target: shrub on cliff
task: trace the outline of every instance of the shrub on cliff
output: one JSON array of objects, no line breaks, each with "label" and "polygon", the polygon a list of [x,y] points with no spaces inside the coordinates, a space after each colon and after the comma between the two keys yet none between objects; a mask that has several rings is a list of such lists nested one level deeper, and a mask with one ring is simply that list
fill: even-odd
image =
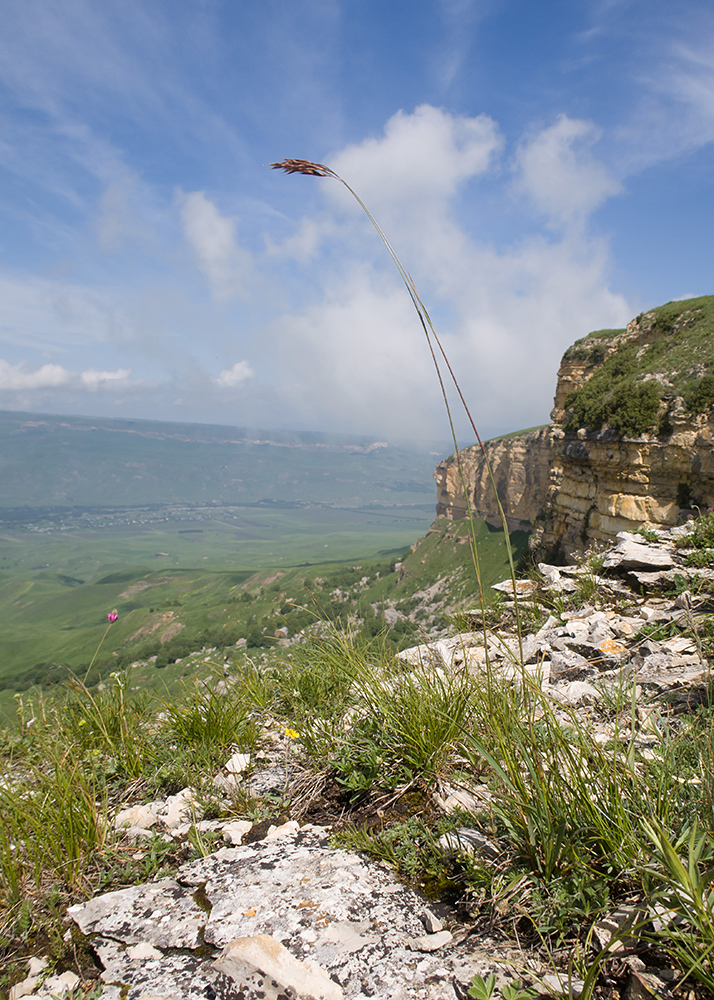
[{"label": "shrub on cliff", "polygon": [[566,409],[571,412],[565,427],[566,431],[574,431],[583,426],[593,431],[600,430],[605,423],[621,435],[633,437],[654,429],[657,425],[661,398],[661,387],[656,380],[638,381],[635,374],[637,366],[637,356],[634,346],[626,346],[609,357],[598,371],[579,389],[569,394],[565,401]]},{"label": "shrub on cliff", "polygon": [[[621,435],[634,436],[659,428],[659,433],[670,433],[669,409],[662,414],[661,400],[663,393],[668,404],[679,396],[689,414],[695,415],[711,411],[714,406],[714,295],[670,303],[639,315],[627,331],[598,331],[580,340],[565,352],[563,361],[579,361],[594,372],[587,381],[566,398],[565,407],[569,412],[565,430],[574,431],[581,427],[597,431],[606,423]],[[608,340],[610,349],[615,345],[617,337],[624,338],[615,351],[601,363]]]},{"label": "shrub on cliff", "polygon": [[694,384],[684,397],[686,406],[691,413],[696,414],[706,412],[714,406],[714,375],[709,374],[702,377],[699,381]]}]

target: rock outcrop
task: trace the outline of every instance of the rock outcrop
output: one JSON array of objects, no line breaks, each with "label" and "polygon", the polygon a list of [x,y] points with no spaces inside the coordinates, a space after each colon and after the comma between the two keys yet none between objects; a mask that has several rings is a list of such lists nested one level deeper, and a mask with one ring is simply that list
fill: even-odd
[{"label": "rock outcrop", "polygon": [[[672,527],[696,508],[714,507],[714,417],[713,334],[708,330],[714,297],[667,305],[636,318],[623,330],[600,331],[577,342],[564,354],[558,374],[551,425],[486,442],[485,449],[510,528],[534,528],[533,548],[561,558],[581,551],[593,542],[610,541],[620,532],[644,526]],[[501,524],[482,449],[473,446],[462,451],[462,463],[475,513],[490,523]],[[467,509],[454,456],[437,465],[437,514],[453,518],[464,517]],[[596,376],[589,399],[576,396]]]},{"label": "rock outcrop", "polygon": [[[530,530],[545,507],[550,483],[551,445],[551,428],[546,426],[485,442],[485,456],[479,445],[466,448],[461,453],[461,463],[475,514],[491,524],[501,526],[501,520],[490,479],[486,457],[488,460],[510,530],[525,529]],[[437,484],[437,516],[445,516],[455,520],[466,517],[467,509],[458,466],[455,456],[451,456],[438,465],[434,473]]]},{"label": "rock outcrop", "polygon": [[337,1000],[368,996],[384,1000],[443,1000],[466,995],[471,977],[497,969],[495,962],[517,956],[514,948],[502,937],[498,942],[486,932],[474,937],[440,906],[452,929],[445,929],[424,898],[379,866],[352,851],[332,848],[327,829],[308,825],[299,830],[277,842],[265,840],[235,848],[226,848],[182,866],[174,877],[105,894],[71,908],[68,914],[88,938],[102,966],[103,1000],[166,998],[177,1000],[261,1000],[293,996],[309,1000]]},{"label": "rock outcrop", "polygon": [[[375,1000],[463,1000],[474,976],[494,976],[500,987],[523,969],[543,996],[577,996],[583,984],[551,974],[537,952],[524,950],[506,935],[445,902],[432,903],[365,854],[333,845],[328,828],[292,819],[279,826],[203,819],[200,797],[188,787],[164,801],[128,803],[114,818],[117,835],[125,839],[127,851],[156,846],[163,839],[200,843],[200,835],[219,832],[225,845],[179,866],[173,875],[99,895],[68,908],[66,941],[96,958],[95,979],[83,981],[71,969],[54,976],[46,956],[31,958],[26,978],[11,988],[10,1000],[75,996],[79,988],[105,1000],[277,1000],[290,997],[319,1000],[371,997]],[[561,567],[540,563],[540,576],[516,581],[517,594],[528,597],[534,632],[516,631],[513,601],[504,601],[490,627],[414,647],[399,654],[406,667],[450,677],[467,673],[483,681],[485,666],[505,685],[539,685],[563,725],[571,729],[575,718],[591,729],[598,745],[618,744],[639,759],[653,759],[668,738],[664,729],[643,723],[661,710],[676,716],[704,702],[710,687],[710,665],[700,638],[700,627],[711,614],[711,596],[705,585],[714,579],[714,569],[689,566],[689,525],[643,535],[624,534],[595,560]],[[213,780],[216,790],[249,788],[254,795],[286,788],[296,814],[306,786],[291,781],[291,768],[273,720],[266,728],[256,770],[250,773],[248,755],[235,752]],[[470,813],[476,822],[497,793],[460,770],[436,783],[432,803],[442,813]],[[440,836],[438,842],[445,855],[462,859],[471,856],[500,869],[508,842],[465,825]],[[617,910],[594,926],[600,947],[605,947],[629,911]],[[672,969],[651,968],[650,993],[664,996]],[[557,598],[570,592],[588,601],[559,612]],[[613,701],[630,689],[638,704],[613,713]],[[685,582],[689,586],[675,597],[662,592]],[[512,580],[496,586],[512,598]],[[477,627],[483,611],[468,612]]]},{"label": "rock outcrop", "polygon": [[[597,571],[586,563],[560,566],[539,563],[540,580],[516,580],[517,597],[533,603],[558,594],[579,594],[584,603],[574,610],[548,614],[548,603],[542,605],[542,614],[547,616],[537,631],[518,637],[514,622],[489,627],[487,648],[482,629],[405,650],[397,655],[411,665],[431,665],[448,671],[463,666],[476,673],[488,662],[495,677],[518,684],[523,682],[523,672],[536,679],[551,701],[577,709],[605,701],[605,689],[623,678],[634,679],[645,696],[680,711],[699,703],[705,698],[710,666],[703,654],[692,623],[711,607],[708,593],[692,596],[714,577],[714,570],[688,567],[685,552],[677,546],[688,537],[689,526],[680,526],[652,533],[653,541],[624,531],[618,534],[617,543],[600,556]],[[668,638],[664,627],[659,638],[643,634],[644,626],[678,624],[683,633]],[[676,598],[659,596],[663,589],[674,587],[676,580],[691,587]],[[493,588],[513,599],[513,581],[507,580]],[[501,606],[506,620],[515,605],[507,600]],[[468,613],[476,626],[482,618],[480,608]],[[599,731],[612,737],[608,722]],[[648,596],[635,597],[637,591]]]}]

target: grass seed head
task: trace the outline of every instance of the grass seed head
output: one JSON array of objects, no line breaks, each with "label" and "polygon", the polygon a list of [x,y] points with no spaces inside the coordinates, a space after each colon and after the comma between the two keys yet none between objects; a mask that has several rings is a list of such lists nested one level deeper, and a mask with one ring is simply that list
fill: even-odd
[{"label": "grass seed head", "polygon": [[308,160],[289,158],[279,162],[271,163],[270,166],[275,169],[280,169],[289,174],[298,173],[310,176],[318,176],[322,177],[335,176],[333,171],[327,166]]}]

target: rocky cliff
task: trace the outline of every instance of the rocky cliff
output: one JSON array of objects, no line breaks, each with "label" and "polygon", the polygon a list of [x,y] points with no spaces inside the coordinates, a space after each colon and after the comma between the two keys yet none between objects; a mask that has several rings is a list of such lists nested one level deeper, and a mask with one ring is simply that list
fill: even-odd
[{"label": "rocky cliff", "polygon": [[[581,550],[592,542],[612,539],[618,532],[649,525],[672,526],[693,508],[714,507],[714,296],[668,304],[637,317],[625,329],[598,331],[580,340],[565,352],[559,369],[551,426],[490,441],[485,447],[510,527],[532,527],[536,548],[563,555]],[[462,461],[475,512],[491,523],[500,523],[483,452],[475,447],[463,451]],[[466,507],[454,456],[437,466],[437,514],[463,518]]]},{"label": "rocky cliff", "polygon": [[[549,486],[551,451],[551,429],[548,425],[485,442],[485,455],[478,446],[466,447],[461,453],[462,467],[475,513],[490,524],[500,527],[501,521],[488,471],[489,464],[511,530],[523,529],[530,530],[545,507]],[[467,509],[458,466],[453,455],[438,465],[434,473],[437,484],[437,516],[445,516],[455,520],[466,517]]]}]

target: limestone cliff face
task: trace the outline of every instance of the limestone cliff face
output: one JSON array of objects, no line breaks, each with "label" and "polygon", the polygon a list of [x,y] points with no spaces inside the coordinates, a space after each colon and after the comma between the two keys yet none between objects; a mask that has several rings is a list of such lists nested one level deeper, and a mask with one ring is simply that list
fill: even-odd
[{"label": "limestone cliff face", "polygon": [[551,485],[545,507],[546,521],[538,530],[536,540],[539,548],[571,555],[592,542],[610,540],[621,530],[631,531],[641,526],[673,526],[692,504],[704,509],[714,506],[714,423],[709,415],[676,419],[671,433],[662,439],[650,434],[635,439],[619,438],[610,431],[565,433],[560,423],[552,427]]},{"label": "limestone cliff face", "polygon": [[[544,510],[549,487],[551,442],[550,426],[488,441],[485,448],[501,502],[511,530],[532,528],[537,518]],[[486,460],[479,446],[472,446],[461,451],[461,461],[474,512],[489,523],[500,526],[501,520],[487,468]],[[465,517],[467,510],[459,471],[454,455],[437,465],[435,476],[437,487],[437,515],[457,519]]]},{"label": "limestone cliff face", "polygon": [[[560,366],[552,416],[551,483],[545,508],[546,518],[533,540],[538,549],[569,555],[595,541],[609,541],[620,531],[646,526],[673,526],[694,506],[704,509],[714,506],[714,414],[711,408],[700,414],[689,412],[680,394],[683,374],[693,377],[704,375],[711,365],[699,342],[707,343],[711,353],[712,334],[707,327],[686,341],[688,331],[696,334],[696,325],[713,300],[709,298],[681,304],[681,310],[654,310],[630,322],[625,330],[607,331],[583,339],[566,352]],[[587,383],[610,356],[625,346],[640,360],[648,349],[655,360],[639,382],[655,379],[662,394],[659,426],[636,436],[622,436],[605,425],[598,430],[574,428],[565,404],[570,394]]]},{"label": "limestone cliff face", "polygon": [[[611,540],[619,531],[645,526],[673,526],[693,507],[714,507],[714,403],[707,396],[699,414],[691,403],[693,389],[712,394],[714,346],[711,318],[714,314],[714,297],[671,304],[636,318],[623,330],[601,331],[577,342],[565,353],[559,370],[551,426],[487,442],[485,446],[510,528],[534,528],[532,543],[540,552],[570,556],[594,542]],[[608,424],[608,411],[595,430],[579,425],[573,414],[573,392],[582,388],[601,370],[600,383],[611,368],[604,367],[610,357],[620,366],[625,351],[631,367],[625,389],[620,389],[620,414],[641,387],[654,380],[658,391],[650,430],[635,434],[620,433]],[[490,523],[501,524],[481,449],[472,447],[461,454],[474,511]],[[454,456],[439,464],[435,473],[438,493],[437,514],[453,518],[465,517],[466,505]],[[607,384],[601,395],[608,399]]]}]

